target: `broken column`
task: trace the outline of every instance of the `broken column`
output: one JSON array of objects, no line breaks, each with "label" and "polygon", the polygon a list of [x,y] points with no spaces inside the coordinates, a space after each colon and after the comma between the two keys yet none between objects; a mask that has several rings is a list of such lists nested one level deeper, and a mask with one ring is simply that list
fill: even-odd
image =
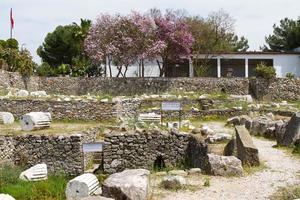
[{"label": "broken column", "polygon": [[251,137],[248,131],[245,127],[246,126],[235,126],[236,134],[237,153],[238,157],[242,162],[244,165],[257,166],[260,164],[259,161],[258,150],[254,145]]},{"label": "broken column", "polygon": [[11,113],[7,112],[0,112],[0,124],[10,124],[14,123],[14,117]]},{"label": "broken column", "polygon": [[92,174],[88,173],[84,174],[83,174],[69,181],[67,185],[66,192],[66,196],[67,200],[77,200],[87,197],[96,193],[100,190],[100,187],[99,182],[96,176]]},{"label": "broken column", "polygon": [[42,129],[50,127],[51,121],[52,121],[51,116],[52,115],[48,112],[31,112],[22,116],[21,121],[21,127],[23,131],[30,131],[35,130]]},{"label": "broken column", "polygon": [[19,178],[26,181],[35,181],[46,180],[47,178],[47,165],[45,164],[38,164],[24,171],[20,174]]},{"label": "broken column", "polygon": [[298,112],[294,114],[288,123],[286,127],[286,130],[283,137],[282,141],[282,145],[286,146],[290,146],[294,144],[297,139],[300,139],[300,112]]}]

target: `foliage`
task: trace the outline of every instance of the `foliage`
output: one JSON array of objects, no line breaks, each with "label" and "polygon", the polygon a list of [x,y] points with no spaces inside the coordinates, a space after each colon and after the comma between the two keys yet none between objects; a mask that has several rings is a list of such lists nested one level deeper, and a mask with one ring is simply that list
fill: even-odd
[{"label": "foliage", "polygon": [[17,49],[19,48],[19,44],[17,40],[13,38],[9,38],[11,39],[6,40],[6,48]]},{"label": "foliage", "polygon": [[24,77],[30,77],[33,73],[33,72],[36,67],[36,63],[33,62],[30,53],[27,49],[23,49],[22,51],[21,49],[20,55],[19,66],[18,70],[20,74]]},{"label": "foliage", "polygon": [[296,48],[300,47],[300,17],[296,20],[295,20],[287,18],[281,20],[279,25],[274,24],[273,27],[273,34],[266,37],[265,39],[267,44],[263,48],[263,50],[268,51],[290,51]]},{"label": "foliage", "polygon": [[[91,25],[91,21],[82,19],[80,25],[74,23],[69,25],[63,26],[59,26],[52,32],[47,34],[47,35],[42,46],[39,47],[37,51],[38,55],[42,58],[43,63],[48,63],[48,66],[41,66],[42,68],[39,72],[45,70],[49,72],[45,73],[43,72],[39,74],[46,74],[56,75],[60,74],[64,75],[81,76],[86,75],[86,69],[91,66],[91,62],[84,53],[83,48],[84,41],[89,30]],[[48,70],[49,66],[54,70]]]},{"label": "foliage", "polygon": [[255,69],[255,72],[257,77],[267,79],[271,79],[276,77],[276,70],[271,66],[266,66],[264,63],[260,63],[260,65],[259,63]]},{"label": "foliage", "polygon": [[18,167],[14,167],[7,165],[3,165],[5,166],[0,166],[0,193],[4,193],[12,195],[15,199],[30,200],[38,200],[42,199],[47,200],[61,200],[65,199],[65,189],[67,181],[67,178],[61,175],[54,176],[50,175],[46,181],[32,182],[27,182],[20,180],[18,176],[22,172],[22,168]]},{"label": "foliage", "polygon": [[181,12],[171,10],[167,10],[165,14],[163,15],[160,10],[154,9],[151,12],[151,14],[157,27],[157,35],[158,39],[166,43],[166,48],[161,52],[160,56],[162,59],[162,66],[159,65],[160,69],[160,76],[164,75],[167,67],[173,67],[168,65],[168,63],[180,60],[184,56],[189,56],[191,52],[191,48],[193,44],[194,40],[193,36],[190,32],[187,25]]},{"label": "foliage", "polygon": [[294,78],[295,78],[295,74],[289,72],[289,73],[286,74],[286,77],[291,79]]},{"label": "foliage", "polygon": [[249,47],[248,40],[244,37],[239,38],[234,32],[234,19],[227,13],[223,10],[216,12],[212,12],[207,18],[203,18],[199,16],[190,16],[186,18],[186,22],[189,26],[189,29],[193,36],[195,40],[192,49],[194,53],[224,52],[225,51],[246,51]]},{"label": "foliage", "polygon": [[204,178],[204,182],[203,186],[208,187],[210,186],[210,177],[206,177]]}]

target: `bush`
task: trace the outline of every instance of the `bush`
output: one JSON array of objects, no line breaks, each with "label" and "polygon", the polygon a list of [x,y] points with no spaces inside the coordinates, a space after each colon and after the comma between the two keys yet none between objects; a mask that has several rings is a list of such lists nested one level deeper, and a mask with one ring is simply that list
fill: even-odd
[{"label": "bush", "polygon": [[255,69],[255,72],[257,77],[267,79],[271,79],[276,77],[276,70],[271,66],[267,66],[263,63],[260,64],[259,63]]},{"label": "bush", "polygon": [[289,72],[289,73],[286,74],[286,78],[292,78],[290,79],[295,78],[295,74]]},{"label": "bush", "polygon": [[6,40],[6,46],[7,48],[18,49],[19,48],[19,44],[17,40],[13,38]]}]

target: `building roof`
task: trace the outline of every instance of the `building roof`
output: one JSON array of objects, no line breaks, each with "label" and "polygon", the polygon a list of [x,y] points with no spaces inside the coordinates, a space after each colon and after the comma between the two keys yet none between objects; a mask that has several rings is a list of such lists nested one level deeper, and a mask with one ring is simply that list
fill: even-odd
[{"label": "building roof", "polygon": [[300,52],[293,51],[287,52],[272,52],[266,51],[268,52],[258,51],[248,51],[246,52],[215,52],[203,53],[199,53],[199,55],[300,55]]}]

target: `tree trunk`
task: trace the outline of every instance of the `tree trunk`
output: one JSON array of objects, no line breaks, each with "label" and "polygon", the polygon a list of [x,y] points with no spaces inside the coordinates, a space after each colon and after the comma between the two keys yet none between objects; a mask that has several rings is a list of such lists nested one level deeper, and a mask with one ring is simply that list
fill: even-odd
[{"label": "tree trunk", "polygon": [[158,59],[157,62],[160,72],[159,77],[163,77],[164,73],[163,65],[161,65],[161,64]]},{"label": "tree trunk", "polygon": [[122,75],[122,67],[117,67],[118,71],[117,76],[115,77],[120,77],[118,76]]},{"label": "tree trunk", "polygon": [[109,59],[108,62],[109,67],[110,77],[112,77],[112,73],[111,64],[111,59]]},{"label": "tree trunk", "polygon": [[124,77],[126,77],[127,69],[128,71],[128,66],[125,66],[125,70],[123,76]]},{"label": "tree trunk", "polygon": [[145,74],[144,70],[145,72],[144,67],[144,60],[141,60],[142,72],[142,77],[144,77],[144,72]]}]

